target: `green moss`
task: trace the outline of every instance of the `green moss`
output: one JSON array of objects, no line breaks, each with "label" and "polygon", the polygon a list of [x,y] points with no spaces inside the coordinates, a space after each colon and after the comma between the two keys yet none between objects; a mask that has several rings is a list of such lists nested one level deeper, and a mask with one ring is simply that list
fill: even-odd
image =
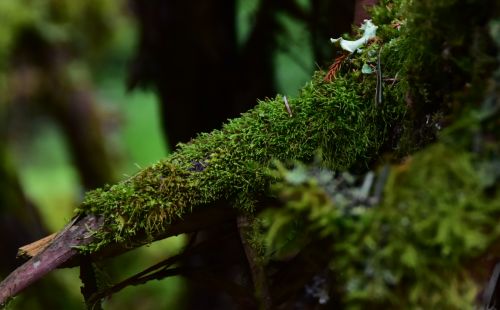
[{"label": "green moss", "polygon": [[[246,196],[265,192],[271,179],[267,172],[267,168],[273,160],[294,160],[308,161],[319,155],[327,167],[340,170],[356,166],[365,169],[384,143],[391,124],[402,121],[405,110],[404,103],[398,100],[401,96],[399,87],[390,87],[385,92],[385,100],[383,106],[377,106],[374,100],[376,76],[359,74],[363,61],[372,55],[384,41],[372,45],[352,60],[349,69],[341,73],[331,84],[324,81],[325,72],[317,72],[311,81],[301,91],[298,97],[289,99],[292,115],[288,114],[281,96],[261,102],[253,109],[243,114],[240,118],[231,120],[220,130],[201,134],[189,143],[179,145],[178,150],[168,158],[140,172],[136,175],[116,185],[89,193],[77,212],[103,214],[106,220],[106,230],[98,233],[94,249],[113,241],[126,242],[139,231],[145,231],[152,239],[170,223],[197,207],[222,199],[236,201]],[[383,57],[394,58],[385,68],[390,73],[396,71],[391,66],[402,66],[396,60],[404,61],[402,57],[393,54],[398,52],[394,44],[389,44],[384,51]]]},{"label": "green moss", "polygon": [[366,163],[377,151],[384,141],[385,122],[379,121],[395,110],[389,103],[386,108],[374,106],[373,94],[364,94],[366,77],[360,77],[359,82],[350,76],[341,77],[328,84],[322,80],[323,73],[317,73],[312,82],[305,86],[298,98],[288,99],[293,115],[289,117],[281,96],[261,102],[257,107],[228,123],[220,130],[216,130],[209,134],[202,134],[187,144],[181,144],[176,152],[166,159],[140,172],[136,175],[116,185],[89,193],[78,212],[101,214],[105,216],[107,230],[98,234],[100,247],[110,241],[124,242],[139,231],[146,231],[152,238],[172,221],[191,211],[195,207],[222,199],[234,200],[242,193],[257,193],[265,191],[270,179],[265,170],[272,160],[295,160],[309,161],[321,150],[321,156],[326,164],[333,169],[345,169],[356,163]]},{"label": "green moss", "polygon": [[[399,82],[395,86],[401,89],[396,93],[398,102],[405,102],[407,107],[407,117],[399,130],[400,136],[397,146],[396,158],[411,154],[435,140],[437,129],[452,121],[457,112],[464,108],[464,98],[459,98],[467,88],[467,101],[481,100],[485,89],[481,85],[495,64],[495,60],[490,56],[491,48],[487,29],[489,19],[498,11],[498,5],[493,1],[432,0],[416,1],[397,1],[385,0],[373,9],[373,20],[380,25],[378,35],[395,50],[389,57],[384,57],[383,68],[385,77],[398,77]],[[472,83],[475,87],[469,88]]]},{"label": "green moss", "polygon": [[[398,74],[405,65],[411,49],[409,37],[400,36],[406,32],[391,31],[389,16],[398,14],[385,10],[387,17],[377,19],[389,23],[380,27],[384,30],[378,41],[368,46],[360,53],[351,58],[337,78],[331,84],[323,81],[324,72],[318,72],[302,90],[298,98],[288,99],[293,115],[288,114],[281,96],[261,102],[254,108],[237,119],[231,120],[220,130],[216,130],[209,134],[202,134],[188,144],[182,144],[175,153],[166,159],[140,172],[131,178],[111,187],[89,193],[78,212],[104,215],[107,229],[97,234],[96,248],[112,241],[126,242],[139,231],[145,231],[152,239],[170,223],[197,207],[222,199],[234,200],[242,193],[257,193],[265,191],[270,180],[265,171],[272,160],[294,160],[309,161],[319,152],[325,165],[333,169],[342,170],[353,166],[366,168],[367,164],[387,141],[387,136],[398,124],[402,124],[407,104],[403,99],[408,91],[409,83],[404,71]],[[374,64],[377,60],[378,50],[384,45],[381,57],[384,77],[398,77],[398,82],[384,88],[384,103],[378,107],[374,100],[376,81],[375,74],[365,75],[359,72],[364,63]],[[404,133],[413,130],[411,126],[399,130]],[[377,16],[382,16],[384,11],[380,10]]]}]

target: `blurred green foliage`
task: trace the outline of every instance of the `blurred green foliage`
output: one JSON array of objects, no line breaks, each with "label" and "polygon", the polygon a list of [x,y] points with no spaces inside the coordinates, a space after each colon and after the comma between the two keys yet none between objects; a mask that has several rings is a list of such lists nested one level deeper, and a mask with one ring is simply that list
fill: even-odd
[{"label": "blurred green foliage", "polygon": [[93,0],[87,1],[28,0],[20,1],[1,1],[0,8],[0,56],[2,67],[5,68],[6,62],[18,36],[21,32],[29,28],[36,29],[45,40],[52,43],[69,45],[78,55],[88,61],[100,55],[113,41],[113,34],[116,28],[120,23],[125,22],[124,16],[120,11],[123,3],[119,1],[112,1],[108,0],[100,1]]},{"label": "blurred green foliage", "polygon": [[[329,266],[340,284],[335,289],[341,290],[346,308],[378,308],[469,309],[474,307],[484,282],[476,282],[476,273],[470,264],[488,252],[500,238],[500,232],[496,220],[500,214],[500,200],[498,196],[498,170],[480,169],[481,165],[499,165],[448,143],[437,143],[419,152],[404,164],[392,167],[390,175],[384,187],[384,196],[380,204],[373,205],[353,195],[353,191],[361,191],[361,183],[349,183],[348,178],[326,171],[298,166],[290,170],[281,168],[277,171],[282,179],[273,186],[273,190],[284,203],[284,208],[266,210],[261,216],[261,222],[265,232],[263,244],[268,260],[283,260],[315,240],[329,240],[331,247],[325,251],[330,255]],[[491,194],[492,179],[496,180],[494,184],[495,194]],[[372,187],[369,194],[374,194]]]}]

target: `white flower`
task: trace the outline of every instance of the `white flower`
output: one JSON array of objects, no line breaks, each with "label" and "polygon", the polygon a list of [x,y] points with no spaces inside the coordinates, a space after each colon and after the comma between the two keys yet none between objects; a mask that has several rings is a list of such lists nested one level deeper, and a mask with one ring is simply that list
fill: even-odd
[{"label": "white flower", "polygon": [[340,45],[343,49],[352,53],[361,49],[359,48],[368,42],[368,41],[376,36],[376,31],[378,27],[373,24],[371,20],[364,20],[364,22],[360,28],[362,30],[364,30],[363,36],[359,39],[354,41],[346,40],[342,38],[333,39],[333,38],[330,39],[332,43],[337,43],[335,42],[340,41]]}]

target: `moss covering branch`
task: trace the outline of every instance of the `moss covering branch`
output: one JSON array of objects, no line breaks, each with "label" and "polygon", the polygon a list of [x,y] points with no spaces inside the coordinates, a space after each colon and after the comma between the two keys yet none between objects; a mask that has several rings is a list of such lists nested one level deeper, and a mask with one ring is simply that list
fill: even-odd
[{"label": "moss covering branch", "polygon": [[[97,251],[115,243],[131,247],[161,238],[171,225],[219,200],[230,200],[240,213],[254,210],[248,200],[263,194],[277,179],[267,171],[274,161],[311,161],[318,157],[324,168],[335,170],[368,170],[369,165],[377,162],[381,153],[389,153],[389,159],[399,159],[434,142],[441,128],[455,121],[465,121],[462,117],[474,103],[482,102],[486,87],[480,83],[482,78],[491,76],[491,64],[497,65],[486,29],[488,21],[493,14],[488,2],[480,1],[443,0],[397,1],[386,0],[372,10],[374,23],[379,26],[377,37],[360,51],[346,58],[332,83],[324,81],[325,72],[317,72],[296,98],[288,99],[289,114],[282,96],[263,101],[239,118],[230,121],[219,130],[200,135],[189,143],[179,145],[177,151],[167,158],[120,183],[90,192],[77,212],[102,216],[105,224],[94,235],[93,243],[80,249],[85,253]],[[478,200],[463,207],[475,210],[491,206],[484,215],[495,216],[499,205],[490,203],[483,187],[479,187],[457,175],[460,171],[475,179],[480,178],[474,171],[470,152],[456,155],[453,150],[465,150],[465,145],[449,150],[439,144],[429,148],[433,154],[414,157],[426,167],[398,175],[392,174],[388,184],[398,188],[400,182],[404,187],[387,196],[380,214],[372,212],[365,222],[352,221],[341,212],[329,212],[335,204],[324,199],[324,193],[314,187],[311,200],[300,200],[305,196],[293,195],[289,200],[300,199],[297,205],[313,224],[307,230],[316,232],[321,245],[342,231],[350,238],[332,252],[344,255],[334,262],[336,266],[344,266],[350,281],[343,289],[353,291],[346,299],[355,306],[370,293],[382,299],[373,301],[375,305],[406,305],[391,294],[390,289],[399,281],[420,279],[420,274],[405,274],[419,266],[432,278],[433,268],[440,268],[445,265],[418,259],[409,254],[394,258],[395,252],[369,252],[370,248],[394,239],[394,244],[415,241],[425,244],[434,233],[423,234],[423,241],[409,234],[398,239],[383,233],[376,237],[378,229],[399,216],[398,207],[408,204],[407,212],[423,222],[429,217],[421,214],[419,198],[424,197],[427,204],[437,206],[442,214],[454,217],[455,211],[449,206],[461,203],[460,196],[445,195],[445,203],[439,202],[436,192],[446,192],[457,186],[467,187]],[[441,228],[441,238],[431,240],[431,247],[441,254],[451,249],[465,248],[453,257],[455,263],[473,256],[472,252],[485,249],[487,236],[479,232],[462,239],[454,229]],[[384,263],[397,265],[399,274],[380,273],[367,280],[367,291],[357,289],[355,279],[363,279],[356,268],[364,262],[366,252]],[[450,174],[455,183],[433,182],[434,190],[421,197],[422,187],[413,180],[421,181],[434,172],[443,177]],[[413,294],[410,305],[420,304],[426,290],[401,287],[398,292]],[[434,159],[447,155],[454,160],[449,165],[432,170]],[[475,287],[469,289],[470,282],[454,284],[466,291],[469,302]],[[383,89],[383,100],[375,100],[375,90]],[[475,220],[489,225],[490,221],[482,215]],[[348,246],[359,242],[366,243],[359,249]],[[471,10],[478,14],[468,18],[463,15]],[[308,257],[306,248],[313,245],[305,245],[300,250]],[[473,221],[467,228],[469,233],[477,223]],[[463,224],[463,217],[457,216],[457,223]]]},{"label": "moss covering branch", "polygon": [[305,86],[298,97],[288,101],[293,113],[293,118],[288,114],[281,96],[261,102],[257,107],[228,123],[220,130],[216,130],[209,134],[202,134],[187,144],[182,144],[175,153],[166,159],[142,171],[121,183],[89,193],[78,212],[104,215],[106,231],[99,232],[96,249],[112,241],[125,243],[139,231],[145,231],[153,238],[173,221],[192,211],[196,207],[222,199],[237,200],[240,195],[248,193],[261,193],[265,191],[270,180],[266,170],[272,160],[294,160],[310,161],[320,151],[322,159],[333,169],[345,169],[355,164],[364,165],[375,155],[385,140],[390,122],[401,118],[403,110],[400,103],[388,101],[384,107],[375,106],[373,99],[375,76],[353,76],[341,77],[330,83],[323,82],[322,73],[317,73],[312,82]]}]

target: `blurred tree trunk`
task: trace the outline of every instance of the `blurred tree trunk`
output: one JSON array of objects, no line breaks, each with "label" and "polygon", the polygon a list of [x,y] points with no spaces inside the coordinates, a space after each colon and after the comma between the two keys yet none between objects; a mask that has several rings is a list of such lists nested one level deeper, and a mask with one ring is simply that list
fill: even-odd
[{"label": "blurred tree trunk", "polygon": [[68,68],[71,57],[70,52],[63,47],[46,41],[35,29],[27,29],[20,34],[11,60],[12,66],[11,73],[14,110],[23,105],[34,114],[49,116],[60,128],[65,138],[70,153],[85,189],[92,189],[113,181],[113,161],[105,140],[103,128],[104,121],[97,108],[96,101],[90,87],[83,81],[76,81],[72,76]]},{"label": "blurred tree trunk", "polygon": [[273,95],[275,90],[272,70],[272,53],[275,42],[276,24],[276,10],[272,2],[264,1],[258,14],[256,25],[243,48],[238,48],[235,21],[235,1],[212,0],[196,2],[153,0],[149,1],[132,1],[133,7],[139,21],[140,33],[140,41],[139,48],[132,67],[129,83],[130,88],[136,85],[151,86],[158,92],[160,99],[164,131],[172,150],[178,142],[187,142],[198,133],[211,130],[218,127],[227,119],[236,116],[255,104],[255,99]]},{"label": "blurred tree trunk", "polygon": [[319,0],[311,0],[311,15],[308,22],[311,36],[315,60],[319,65],[330,65],[332,58],[332,46],[329,40],[330,37],[338,37],[345,33],[350,32],[353,21],[354,13],[354,6],[353,1],[341,1]]},{"label": "blurred tree trunk", "polygon": [[376,0],[356,0],[356,2],[354,12],[354,25],[358,25],[357,26],[361,25],[364,19],[368,19],[369,17],[369,13],[367,9],[374,5],[379,1]]}]

